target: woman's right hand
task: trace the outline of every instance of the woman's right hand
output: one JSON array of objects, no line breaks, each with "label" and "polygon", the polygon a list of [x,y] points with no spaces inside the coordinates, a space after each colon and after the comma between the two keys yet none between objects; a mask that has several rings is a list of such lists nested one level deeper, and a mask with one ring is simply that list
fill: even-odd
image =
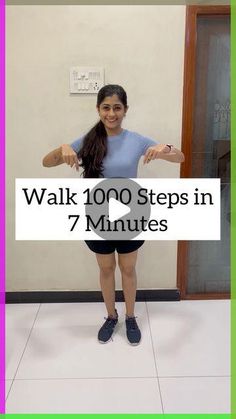
[{"label": "woman's right hand", "polygon": [[76,166],[75,167],[78,172],[79,169],[79,163],[78,158],[76,153],[72,148],[71,146],[67,144],[63,144],[61,147],[61,154],[63,162],[71,166],[72,167]]}]

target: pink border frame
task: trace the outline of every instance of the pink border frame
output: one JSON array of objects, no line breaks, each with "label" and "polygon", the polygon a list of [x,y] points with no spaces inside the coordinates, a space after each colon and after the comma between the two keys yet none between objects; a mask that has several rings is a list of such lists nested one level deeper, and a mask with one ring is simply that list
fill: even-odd
[{"label": "pink border frame", "polygon": [[0,272],[0,414],[5,414],[5,0],[0,0],[0,92],[1,90],[0,99],[0,140],[1,144],[0,153],[0,210],[0,251],[1,255]]}]

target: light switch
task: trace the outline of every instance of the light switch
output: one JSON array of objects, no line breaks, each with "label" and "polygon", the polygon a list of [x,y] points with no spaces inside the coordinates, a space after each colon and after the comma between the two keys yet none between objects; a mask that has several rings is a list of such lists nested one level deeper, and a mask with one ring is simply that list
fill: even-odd
[{"label": "light switch", "polygon": [[81,94],[92,93],[96,94],[104,85],[104,68],[100,67],[71,67],[70,72],[70,93],[83,93]]}]

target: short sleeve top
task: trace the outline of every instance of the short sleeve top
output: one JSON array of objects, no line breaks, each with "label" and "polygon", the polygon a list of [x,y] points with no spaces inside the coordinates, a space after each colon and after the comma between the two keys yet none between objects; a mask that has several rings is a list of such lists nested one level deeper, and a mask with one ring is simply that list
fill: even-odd
[{"label": "short sleeve top", "polygon": [[[137,176],[138,164],[141,156],[145,154],[148,147],[157,145],[159,142],[126,129],[123,129],[119,135],[109,136],[107,138],[108,145],[107,150],[107,154],[103,160],[103,176],[106,178],[114,178],[118,177],[129,178],[136,178]],[[78,152],[82,146],[84,137],[81,137],[70,144],[74,151]]]}]

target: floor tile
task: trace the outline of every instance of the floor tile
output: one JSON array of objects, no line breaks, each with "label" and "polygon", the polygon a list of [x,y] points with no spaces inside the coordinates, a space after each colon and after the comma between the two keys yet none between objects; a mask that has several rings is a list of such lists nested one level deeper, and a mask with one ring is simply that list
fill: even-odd
[{"label": "floor tile", "polygon": [[[162,409],[153,351],[154,350],[164,408],[164,413],[230,413],[230,380],[229,376],[230,352],[230,300],[225,300],[192,301],[136,303],[136,313],[142,333],[141,345],[134,347],[130,346],[126,340],[124,323],[125,308],[123,303],[117,303],[119,318],[119,326],[112,341],[104,345],[98,344],[97,333],[106,315],[104,303],[41,304],[39,312],[39,304],[18,304],[7,305],[7,349],[6,353],[7,367],[6,396],[9,391],[7,402],[7,413],[162,413]],[[16,380],[12,381],[17,369]]]},{"label": "floor tile", "polygon": [[9,391],[10,391],[13,380],[6,380],[5,383],[5,399],[7,399]]},{"label": "floor tile", "polygon": [[206,413],[230,413],[230,377],[188,377],[186,378],[180,377],[178,378],[160,378],[160,384],[161,392],[164,408],[164,413],[197,413],[201,414]]},{"label": "floor tile", "polygon": [[149,379],[145,378],[139,379],[85,379],[63,380],[15,380],[7,402],[6,413],[162,413],[160,397],[157,383],[157,379]]},{"label": "floor tile", "polygon": [[6,307],[6,378],[9,379],[14,378],[16,371],[25,347],[28,338],[36,316],[39,308],[39,304],[7,304]]},{"label": "floor tile", "polygon": [[5,308],[6,314],[6,329],[29,328],[31,328],[40,305],[41,304],[25,304],[21,303],[23,304],[6,304]]},{"label": "floor tile", "polygon": [[75,378],[121,377],[156,377],[156,371],[145,303],[137,303],[136,310],[140,327],[142,331],[142,343],[138,346],[134,347],[128,344],[125,334],[124,319],[124,306],[121,302],[117,304],[118,313],[120,313],[120,323],[114,336],[114,340],[106,344],[100,344],[97,340],[97,332],[104,320],[104,304],[95,303],[93,304],[74,304],[42,304],[40,310],[16,376],[17,379]]},{"label": "floor tile", "polygon": [[148,302],[147,305],[149,315],[151,331],[153,341],[158,373],[158,377],[179,376],[230,376],[230,305],[229,300],[218,300],[192,301],[171,302]]}]

